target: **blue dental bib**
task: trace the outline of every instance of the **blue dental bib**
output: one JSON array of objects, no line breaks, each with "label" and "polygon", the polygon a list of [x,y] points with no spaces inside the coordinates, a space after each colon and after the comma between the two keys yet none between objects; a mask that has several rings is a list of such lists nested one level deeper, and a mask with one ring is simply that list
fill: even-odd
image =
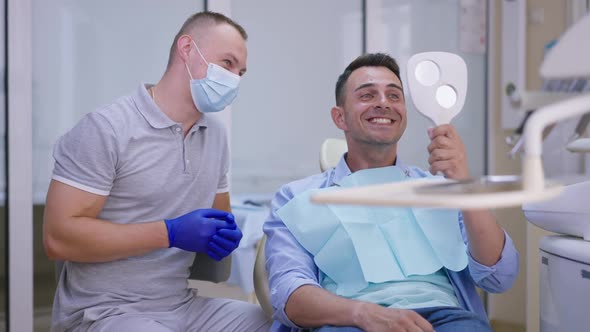
[{"label": "blue dental bib", "polygon": [[[412,275],[430,275],[443,267],[458,272],[467,266],[468,260],[458,221],[458,209],[423,208],[373,207],[340,205],[318,205],[310,202],[310,196],[318,191],[335,189],[331,188],[313,189],[298,195],[276,212],[301,245],[314,256],[314,260],[319,269],[337,284],[337,295],[349,296],[365,288],[371,283],[380,283],[390,281],[401,281]],[[408,180],[409,171],[397,166],[360,170],[342,179],[338,185],[342,188]]]}]

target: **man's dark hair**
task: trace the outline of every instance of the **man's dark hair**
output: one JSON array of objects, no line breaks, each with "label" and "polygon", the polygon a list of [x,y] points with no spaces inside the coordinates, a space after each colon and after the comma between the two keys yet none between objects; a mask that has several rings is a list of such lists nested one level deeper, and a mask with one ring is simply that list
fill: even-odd
[{"label": "man's dark hair", "polygon": [[363,67],[385,67],[392,71],[401,81],[399,67],[396,61],[392,57],[387,54],[381,53],[371,53],[367,54],[364,54],[358,57],[348,65],[344,71],[339,77],[337,81],[335,90],[336,106],[342,106],[345,98],[344,93],[344,87],[349,77],[354,70]]},{"label": "man's dark hair", "polygon": [[189,35],[196,27],[207,24],[227,24],[235,28],[240,34],[244,40],[248,40],[248,35],[243,27],[228,17],[220,13],[208,11],[196,13],[189,17],[184,23],[179,31],[176,35],[171,46],[169,56],[168,66],[170,66],[175,52],[178,39],[184,35]]}]

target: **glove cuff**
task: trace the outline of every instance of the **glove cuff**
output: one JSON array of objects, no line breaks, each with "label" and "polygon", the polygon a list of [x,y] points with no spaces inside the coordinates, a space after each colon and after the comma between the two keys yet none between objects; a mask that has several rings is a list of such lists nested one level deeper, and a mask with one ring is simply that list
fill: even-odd
[{"label": "glove cuff", "polygon": [[174,231],[173,220],[167,219],[164,220],[164,221],[166,225],[169,242],[169,248],[173,247],[174,241],[174,237],[175,233]]}]

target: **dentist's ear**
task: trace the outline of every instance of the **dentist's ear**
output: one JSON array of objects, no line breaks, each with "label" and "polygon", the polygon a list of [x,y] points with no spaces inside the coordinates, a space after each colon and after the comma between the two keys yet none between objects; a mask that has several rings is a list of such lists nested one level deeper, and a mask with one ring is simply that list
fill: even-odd
[{"label": "dentist's ear", "polygon": [[176,49],[178,56],[184,63],[188,63],[189,62],[190,54],[189,56],[192,46],[192,37],[189,37],[191,36],[185,34],[179,37],[176,44]]},{"label": "dentist's ear", "polygon": [[338,106],[334,106],[331,110],[331,116],[334,123],[337,127],[338,128],[344,131],[348,130],[344,118],[344,110],[343,108]]}]

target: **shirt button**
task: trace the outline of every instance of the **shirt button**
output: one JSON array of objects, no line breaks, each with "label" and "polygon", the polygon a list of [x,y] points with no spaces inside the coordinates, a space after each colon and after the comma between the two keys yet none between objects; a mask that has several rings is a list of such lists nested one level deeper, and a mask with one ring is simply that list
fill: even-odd
[{"label": "shirt button", "polygon": [[176,131],[179,132],[181,131],[181,128],[180,127],[176,127]]},{"label": "shirt button", "polygon": [[187,164],[191,162],[187,159],[186,162]]}]

